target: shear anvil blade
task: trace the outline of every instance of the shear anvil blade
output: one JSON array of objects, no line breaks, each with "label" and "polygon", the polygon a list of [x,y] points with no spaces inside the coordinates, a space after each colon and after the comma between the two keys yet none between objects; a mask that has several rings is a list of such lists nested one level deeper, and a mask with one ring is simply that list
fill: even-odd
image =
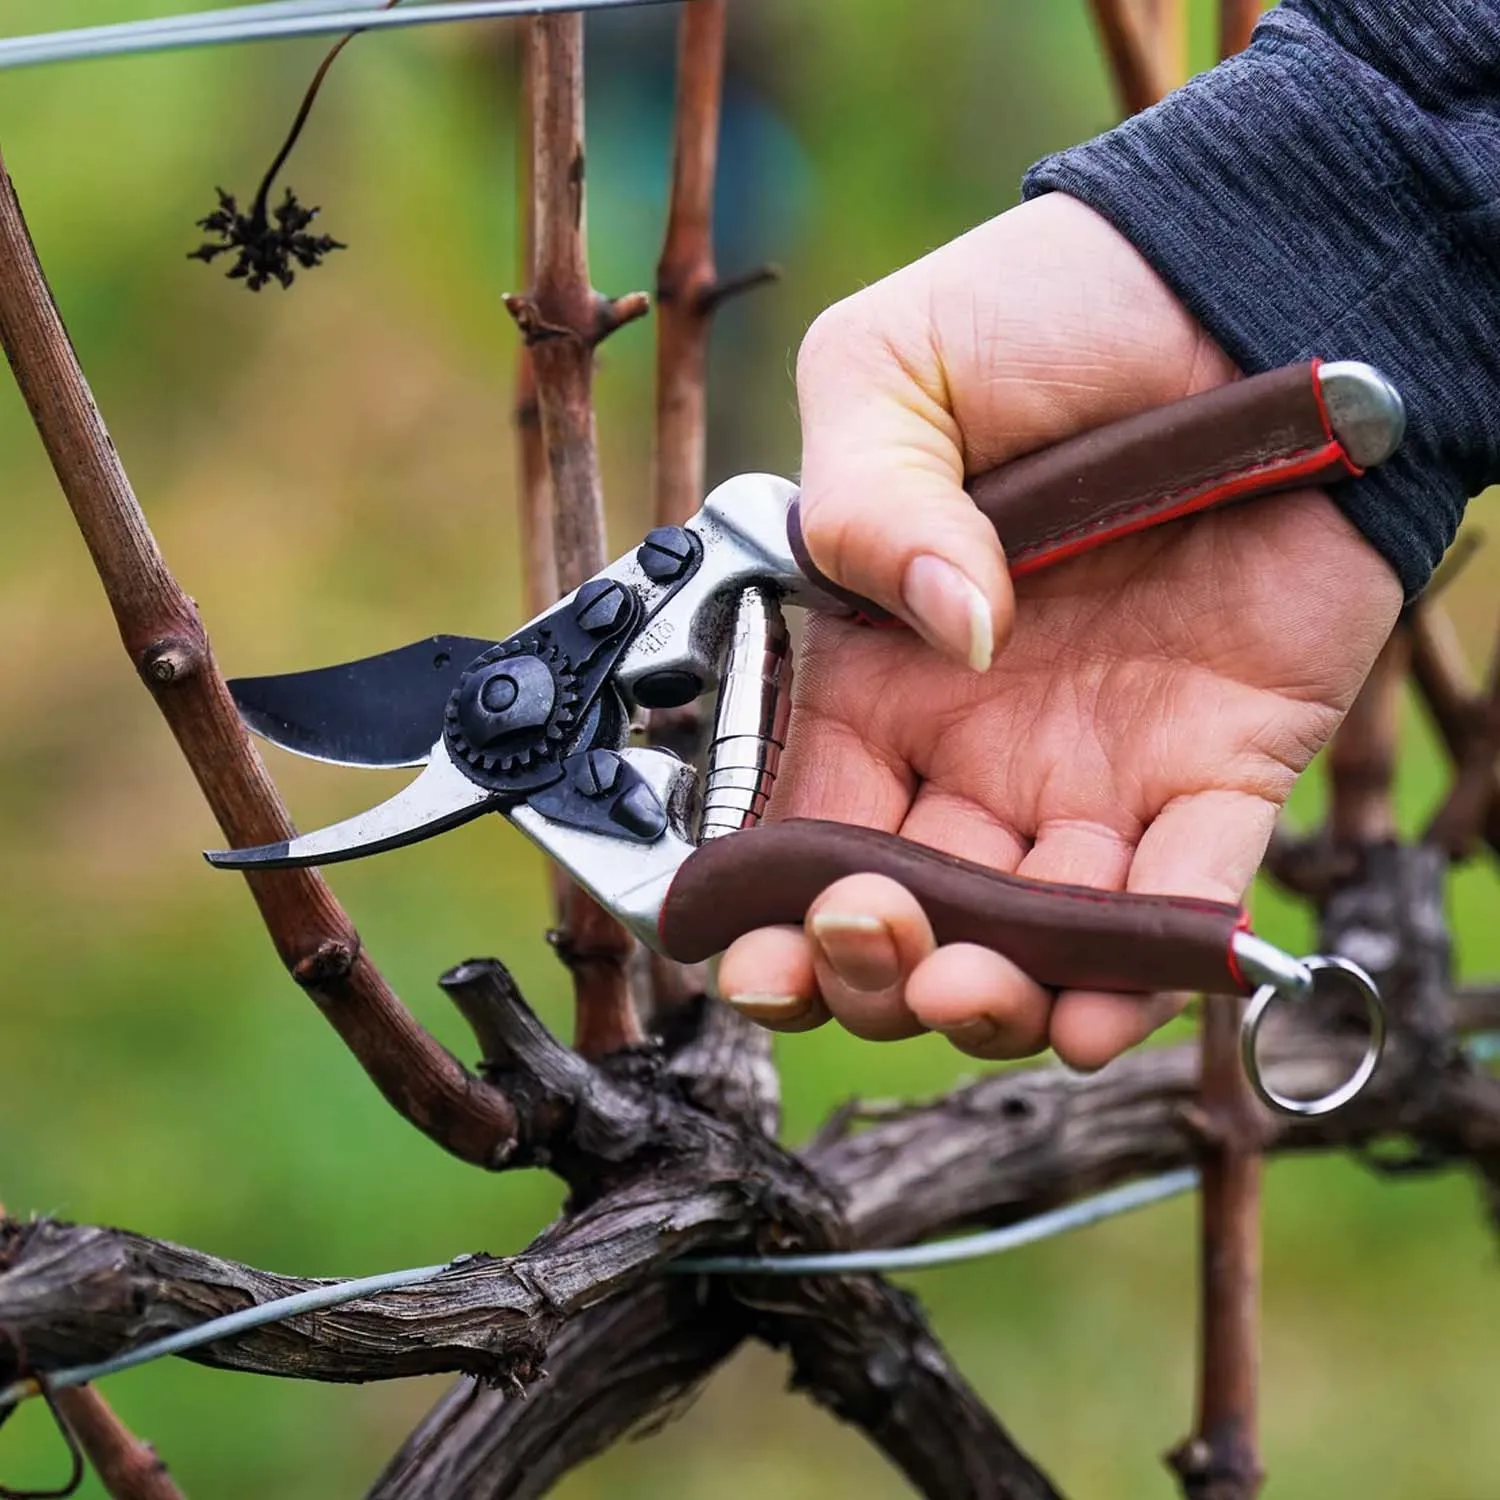
[{"label": "shear anvil blade", "polygon": [[496,642],[453,635],[434,635],[406,646],[359,660],[305,672],[231,680],[229,686],[244,723],[256,734],[289,751],[330,763],[389,769],[424,764],[441,727],[444,707],[466,666]]},{"label": "shear anvil blade", "polygon": [[346,820],[284,842],[242,849],[205,852],[208,863],[220,868],[273,869],[337,863],[404,846],[472,820],[495,804],[494,796],[465,777],[453,763],[442,741],[430,748],[431,760],[415,781],[382,804]]}]

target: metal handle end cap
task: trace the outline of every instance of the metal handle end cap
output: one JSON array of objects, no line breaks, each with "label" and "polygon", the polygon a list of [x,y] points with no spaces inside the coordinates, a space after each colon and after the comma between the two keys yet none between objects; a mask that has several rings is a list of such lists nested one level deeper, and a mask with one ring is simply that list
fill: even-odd
[{"label": "metal handle end cap", "polygon": [[1400,445],[1405,433],[1406,414],[1403,400],[1393,384],[1374,367],[1360,361],[1333,361],[1318,366],[1317,377],[1331,428],[1351,460],[1361,468],[1371,468],[1390,458]]}]

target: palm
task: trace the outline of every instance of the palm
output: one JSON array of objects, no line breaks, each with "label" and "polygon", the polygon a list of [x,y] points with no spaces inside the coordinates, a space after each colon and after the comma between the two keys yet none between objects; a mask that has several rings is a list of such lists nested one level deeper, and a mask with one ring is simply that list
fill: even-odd
[{"label": "palm", "polygon": [[[1132,857],[1160,815],[1203,820],[1200,834],[1233,833],[1219,876],[1226,895],[1237,896],[1254,870],[1277,807],[1353,696],[1388,624],[1383,596],[1349,576],[1360,552],[1336,546],[1343,523],[1316,497],[1304,496],[1212,517],[1123,543],[1020,585],[1014,634],[992,671],[980,677],[940,661],[915,638],[822,621],[811,630],[802,663],[787,781],[777,804],[781,815],[836,816],[875,823],[956,853],[1041,878],[1120,886],[1128,881]],[[1294,526],[1305,549],[1310,512],[1327,529],[1329,543],[1292,571],[1278,542]]]},{"label": "palm", "polygon": [[[1122,542],[1019,584],[1014,634],[991,670],[981,676],[942,661],[915,636],[827,619],[812,622],[802,653],[790,744],[774,815],[833,818],[878,827],[981,863],[1038,879],[1239,899],[1258,864],[1278,809],[1355,694],[1390,625],[1389,581],[1384,566],[1321,495],[1305,493],[1205,517]],[[1043,1035],[1081,1061],[1100,1061],[1142,1031],[1140,1002],[1074,994],[1054,1009]],[[911,1031],[888,1012],[853,1028],[878,1037]]]}]

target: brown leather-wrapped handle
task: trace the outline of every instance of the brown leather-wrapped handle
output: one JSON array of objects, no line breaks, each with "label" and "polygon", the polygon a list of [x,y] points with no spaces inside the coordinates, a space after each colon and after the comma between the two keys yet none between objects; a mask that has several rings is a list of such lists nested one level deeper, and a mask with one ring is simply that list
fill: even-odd
[{"label": "brown leather-wrapped handle", "polygon": [[1238,907],[1201,899],[1119,893],[1011,877],[886,833],[829,821],[794,819],[737,832],[699,847],[680,867],[664,902],[658,925],[664,953],[681,962],[698,962],[717,954],[744,933],[769,925],[800,924],[812,902],[829,884],[850,874],[873,872],[893,877],[915,895],[931,921],[938,943],[971,942],[1004,954],[1044,986],[1137,993],[1169,989],[1241,994],[1247,989],[1235,966],[1231,944],[1245,917]]},{"label": "brown leather-wrapped handle", "polygon": [[[1240,380],[1103,426],[970,479],[965,488],[996,529],[1014,577],[1035,571],[1131,533],[1228,502],[1354,477],[1364,472],[1336,433],[1320,381],[1318,361],[1309,361]],[[803,542],[799,511],[794,501],[787,525],[793,552],[809,579],[871,621],[889,620],[887,612],[831,583],[813,564]],[[1389,392],[1393,423],[1400,412],[1399,398]]]}]

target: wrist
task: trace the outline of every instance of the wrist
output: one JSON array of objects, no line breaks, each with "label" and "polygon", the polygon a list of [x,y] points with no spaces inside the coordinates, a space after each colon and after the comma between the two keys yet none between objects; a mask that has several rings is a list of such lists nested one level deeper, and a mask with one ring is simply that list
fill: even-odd
[{"label": "wrist", "polygon": [[1028,197],[1062,191],[1088,202],[1131,241],[1238,366],[1249,374],[1312,356],[1369,361],[1390,378],[1405,400],[1409,418],[1406,442],[1390,463],[1333,491],[1337,505],[1398,574],[1408,598],[1419,591],[1456,532],[1468,496],[1500,476],[1500,373],[1487,356],[1500,309],[1500,273],[1479,229],[1483,184],[1459,172],[1460,159],[1481,161],[1489,147],[1458,115],[1435,116],[1367,61],[1349,53],[1295,7],[1269,14],[1246,53],[1196,78],[1155,107],[1100,137],[1042,162],[1026,177]]}]

